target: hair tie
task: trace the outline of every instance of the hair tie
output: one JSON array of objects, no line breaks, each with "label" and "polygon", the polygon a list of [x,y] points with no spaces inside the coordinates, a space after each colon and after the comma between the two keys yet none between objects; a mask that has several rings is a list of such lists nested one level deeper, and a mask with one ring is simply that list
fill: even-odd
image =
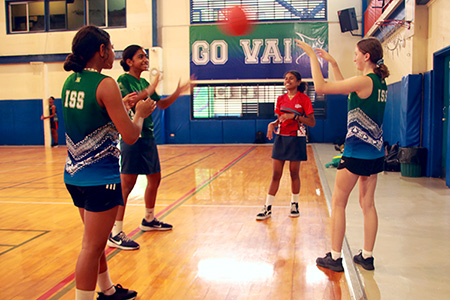
[{"label": "hair tie", "polygon": [[384,64],[384,60],[382,58],[378,60],[376,64],[378,66],[382,66],[380,65]]}]

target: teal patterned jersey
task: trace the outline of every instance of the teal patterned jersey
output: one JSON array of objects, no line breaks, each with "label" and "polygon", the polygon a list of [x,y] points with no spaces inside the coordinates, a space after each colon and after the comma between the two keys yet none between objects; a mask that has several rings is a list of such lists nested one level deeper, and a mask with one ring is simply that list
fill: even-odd
[{"label": "teal patterned jersey", "polygon": [[64,179],[65,183],[78,186],[90,186],[103,185],[115,183],[120,183],[119,162],[120,152],[118,148],[119,133],[109,116],[105,108],[100,107],[97,101],[96,94],[99,83],[108,76],[92,71],[83,71],[80,73],[74,73],[67,78],[62,89],[62,100],[64,120],[66,131],[66,143],[68,147],[68,155],[65,166]]},{"label": "teal patterned jersey", "polygon": [[343,156],[361,159],[376,159],[384,156],[383,139],[383,132],[382,127],[387,95],[387,87],[385,81],[380,79],[375,73],[370,73],[366,75],[370,77],[373,83],[373,90],[369,97],[362,99],[354,92],[349,95],[348,104],[347,131]]}]

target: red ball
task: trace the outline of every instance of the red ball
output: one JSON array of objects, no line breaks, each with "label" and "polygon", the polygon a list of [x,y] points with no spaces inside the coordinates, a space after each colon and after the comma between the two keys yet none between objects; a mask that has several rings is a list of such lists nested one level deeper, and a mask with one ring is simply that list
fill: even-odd
[{"label": "red ball", "polygon": [[240,5],[236,5],[231,8],[225,9],[223,11],[225,17],[225,21],[221,23],[219,27],[225,35],[234,36],[240,36],[245,35],[250,33],[252,26],[251,22],[250,22],[244,9]]}]

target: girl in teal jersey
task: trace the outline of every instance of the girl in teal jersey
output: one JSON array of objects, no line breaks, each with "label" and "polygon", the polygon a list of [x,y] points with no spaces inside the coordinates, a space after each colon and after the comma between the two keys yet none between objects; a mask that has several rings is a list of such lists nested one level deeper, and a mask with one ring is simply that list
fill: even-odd
[{"label": "girl in teal jersey", "polygon": [[155,108],[155,102],[150,100],[137,102],[135,118],[131,121],[124,106],[118,85],[114,79],[100,73],[104,69],[111,69],[114,61],[114,51],[107,32],[94,26],[85,26],[78,31],[73,40],[71,53],[66,59],[64,66],[65,71],[75,71],[65,81],[62,92],[63,108],[68,153],[64,175],[66,186],[75,204],[78,208],[84,225],[82,248],[78,257],[75,274],[76,286],[76,300],[92,300],[95,296],[95,288],[97,283],[101,291],[96,299],[135,299],[137,292],[113,284],[110,278],[104,249],[117,213],[118,205],[123,204],[120,184],[118,138],[120,133],[125,141],[132,143],[138,139],[144,120]]},{"label": "girl in teal jersey", "polygon": [[382,129],[383,118],[387,94],[387,87],[384,79],[389,76],[389,71],[383,60],[383,51],[381,43],[375,38],[367,38],[359,41],[356,46],[354,60],[357,68],[364,75],[344,79],[334,58],[322,49],[316,49],[318,55],[330,63],[337,82],[325,82],[320,67],[316,53],[309,45],[296,39],[297,46],[303,49],[310,58],[312,75],[317,93],[328,94],[349,94],[348,107],[347,132],[343,156],[338,167],[332,201],[331,223],[332,227],[332,250],[323,257],[319,257],[316,261],[317,265],[331,270],[340,272],[344,271],[342,264],[341,251],[346,228],[345,211],[350,193],[359,179],[359,200],[364,216],[364,246],[362,251],[354,257],[354,262],[361,265],[366,270],[374,270],[372,253],[375,241],[378,225],[378,219],[374,201],[374,196],[377,180],[377,174],[383,170],[384,156]]}]

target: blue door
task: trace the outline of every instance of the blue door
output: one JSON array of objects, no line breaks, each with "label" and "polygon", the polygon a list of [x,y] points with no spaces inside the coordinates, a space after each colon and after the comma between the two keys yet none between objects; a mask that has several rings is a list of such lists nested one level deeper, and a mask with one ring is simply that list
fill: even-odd
[{"label": "blue door", "polygon": [[450,186],[450,176],[445,175],[447,170],[450,170],[449,166],[450,162],[447,162],[447,151],[450,147],[449,146],[450,141],[448,140],[449,136],[448,134],[449,128],[449,123],[448,119],[449,113],[449,108],[450,86],[450,55],[445,58],[444,78],[444,82],[443,109],[442,117],[443,127],[442,153],[442,176],[446,178],[446,182],[447,186]]}]

